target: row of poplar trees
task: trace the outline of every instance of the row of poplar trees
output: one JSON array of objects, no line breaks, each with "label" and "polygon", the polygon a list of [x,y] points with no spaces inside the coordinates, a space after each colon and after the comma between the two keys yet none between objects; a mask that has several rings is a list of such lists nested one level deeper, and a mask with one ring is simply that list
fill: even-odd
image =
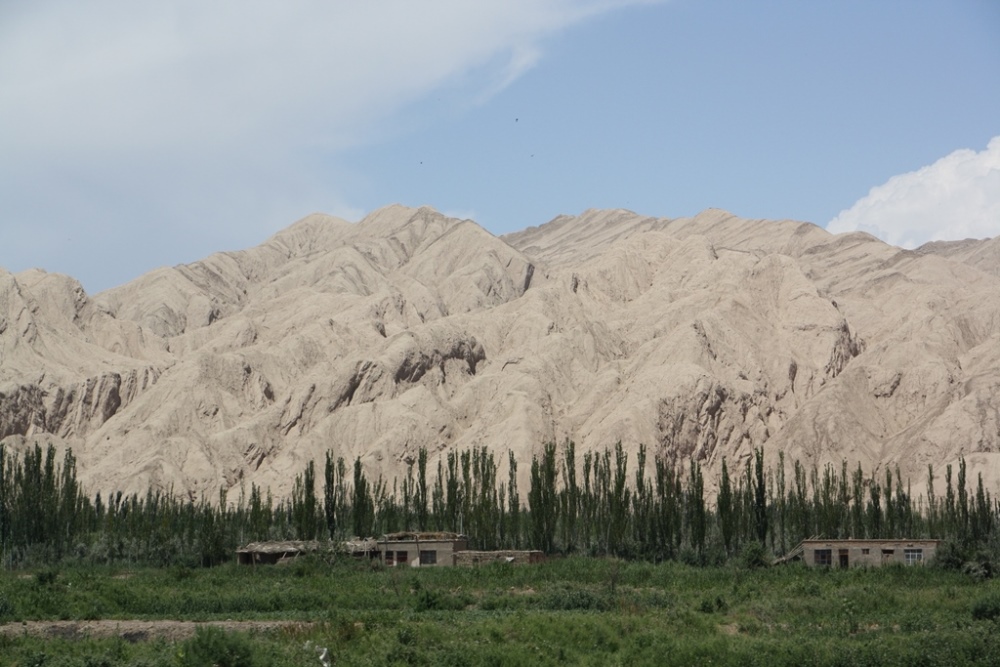
[{"label": "row of poplar trees", "polygon": [[225,490],[216,498],[184,498],[151,488],[146,494],[87,495],[76,480],[76,459],[68,449],[59,463],[54,449],[35,447],[18,454],[0,446],[0,558],[5,567],[69,561],[104,563],[214,565],[233,558],[237,547],[252,541],[291,539],[341,540],[406,530],[459,532],[468,535],[473,549],[539,549],[548,553],[577,553],[653,560],[680,559],[693,563],[722,562],[751,544],[781,555],[807,537],[847,538],[941,538],[971,550],[999,542],[1000,505],[984,487],[981,475],[974,486],[967,480],[965,461],[944,470],[944,497],[935,496],[935,471],[929,465],[923,493],[915,494],[896,468],[866,475],[860,466],[807,467],[797,461],[766,469],[761,449],[736,467],[723,460],[718,487],[708,494],[698,460],[679,465],[659,455],[648,461],[645,447],[640,447],[633,465],[622,445],[578,455],[572,441],[561,446],[546,444],[530,463],[529,489],[523,499],[518,486],[518,462],[511,452],[502,461],[486,448],[447,452],[432,463],[422,448],[402,478],[369,480],[359,459],[351,465],[327,451],[320,479],[313,461],[296,477],[291,497],[278,501],[255,484],[232,499]]}]

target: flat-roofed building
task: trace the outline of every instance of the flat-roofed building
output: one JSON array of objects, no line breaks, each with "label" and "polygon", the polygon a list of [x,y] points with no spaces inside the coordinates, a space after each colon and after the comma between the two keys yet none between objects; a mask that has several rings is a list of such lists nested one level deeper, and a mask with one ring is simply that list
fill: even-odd
[{"label": "flat-roofed building", "polygon": [[421,567],[434,566],[455,566],[455,553],[467,549],[468,539],[465,535],[447,532],[400,532],[385,535],[378,540],[377,546],[380,558],[385,565],[398,567],[403,566]]},{"label": "flat-roofed building", "polygon": [[364,539],[354,538],[343,542],[317,541],[267,541],[250,543],[236,550],[238,563],[247,565],[287,563],[308,554],[333,555],[348,555],[358,558],[373,558],[376,554],[376,541],[371,538]]},{"label": "flat-roofed building", "polygon": [[802,541],[798,546],[777,562],[786,562],[800,560],[810,567],[877,567],[888,564],[919,565],[927,563],[934,555],[941,540],[921,539],[917,540],[897,539],[840,539],[834,540],[808,539]]}]

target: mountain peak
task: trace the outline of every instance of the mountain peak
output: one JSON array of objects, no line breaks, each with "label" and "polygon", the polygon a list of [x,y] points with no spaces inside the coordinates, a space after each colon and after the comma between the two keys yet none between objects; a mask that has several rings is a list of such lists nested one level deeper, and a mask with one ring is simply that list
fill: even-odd
[{"label": "mountain peak", "polygon": [[896,464],[916,481],[929,463],[948,464],[977,444],[971,472],[994,484],[1000,476],[1000,435],[982,415],[999,412],[1000,338],[1000,243],[990,241],[930,246],[908,253],[861,234],[834,236],[807,222],[746,220],[715,208],[687,218],[654,218],[623,209],[592,209],[497,238],[473,222],[398,204],[377,209],[356,224],[321,214],[308,215],[255,247],[149,273],[90,299],[71,278],[35,271],[16,276],[0,271],[0,439],[44,438],[73,447],[87,489],[144,492],[150,483],[197,495],[250,481],[283,497],[307,460],[322,460],[327,450],[390,478],[423,446],[435,457],[448,450],[484,447],[500,458],[510,451],[526,465],[541,443],[574,439],[581,451],[599,451],[618,442],[679,463],[700,460],[711,483],[724,457],[735,461],[757,447],[804,461],[861,463],[866,469]]}]

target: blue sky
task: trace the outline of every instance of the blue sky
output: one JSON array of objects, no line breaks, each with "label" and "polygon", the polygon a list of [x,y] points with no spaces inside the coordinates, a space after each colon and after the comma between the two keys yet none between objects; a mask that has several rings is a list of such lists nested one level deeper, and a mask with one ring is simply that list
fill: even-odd
[{"label": "blue sky", "polygon": [[35,266],[76,276],[92,294],[159,266],[196,260],[214,251],[249,247],[314,210],[354,219],[385,204],[431,205],[446,213],[473,218],[498,235],[594,207],[620,207],[655,216],[679,217],[717,206],[744,217],[805,219],[838,231],[866,229],[895,244],[913,246],[931,239],[1000,235],[1000,138],[1000,81],[1000,3],[989,0],[818,3],[705,0],[458,0],[323,2],[317,0],[139,3],[122,0],[48,1],[0,6],[0,266],[16,271]]}]

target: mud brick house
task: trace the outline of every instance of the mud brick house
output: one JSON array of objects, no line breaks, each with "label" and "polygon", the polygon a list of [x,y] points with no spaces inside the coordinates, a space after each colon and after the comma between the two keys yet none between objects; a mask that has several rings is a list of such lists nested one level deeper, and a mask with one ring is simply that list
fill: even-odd
[{"label": "mud brick house", "polygon": [[474,566],[495,563],[522,564],[534,564],[544,561],[544,554],[540,551],[519,550],[489,551],[467,551],[468,539],[465,535],[449,532],[419,532],[409,531],[387,534],[378,539],[370,538],[356,538],[343,542],[297,541],[253,542],[237,550],[238,563],[247,565],[287,563],[307,554],[315,553],[333,556],[348,555],[358,558],[378,559],[388,567],[407,567]]},{"label": "mud brick house", "polygon": [[433,566],[455,566],[455,553],[468,549],[468,538],[464,535],[447,532],[400,532],[385,535],[377,541],[377,547],[380,559],[386,566],[410,566],[414,567]]},{"label": "mud brick house", "polygon": [[376,553],[376,541],[371,538],[364,539],[354,538],[353,540],[337,543],[325,541],[279,541],[253,542],[237,550],[237,563],[246,565],[286,563],[305,555],[313,553],[324,554],[342,553],[361,558],[374,557]]},{"label": "mud brick house", "polygon": [[854,539],[829,540],[819,539],[808,539],[802,541],[798,546],[778,561],[779,563],[799,560],[811,567],[877,567],[890,564],[913,565],[922,565],[933,557],[940,542],[939,540],[875,539],[870,540]]}]

